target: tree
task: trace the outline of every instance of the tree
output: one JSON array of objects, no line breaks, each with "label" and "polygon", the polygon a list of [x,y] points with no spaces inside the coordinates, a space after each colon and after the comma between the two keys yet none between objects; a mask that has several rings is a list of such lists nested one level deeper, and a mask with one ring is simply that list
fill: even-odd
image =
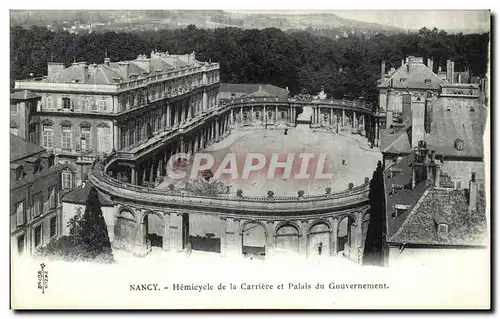
[{"label": "tree", "polygon": [[69,235],[60,237],[52,241],[45,246],[38,249],[34,255],[70,261],[92,261],[110,263],[114,261],[106,224],[102,212],[97,190],[93,187],[89,191],[84,214],[80,211],[68,221]]},{"label": "tree", "polygon": [[378,162],[377,167],[370,182],[369,194],[370,214],[370,223],[368,228],[364,254],[363,263],[368,265],[383,266],[383,244],[385,232],[385,199],[383,173],[383,166],[380,160]]}]

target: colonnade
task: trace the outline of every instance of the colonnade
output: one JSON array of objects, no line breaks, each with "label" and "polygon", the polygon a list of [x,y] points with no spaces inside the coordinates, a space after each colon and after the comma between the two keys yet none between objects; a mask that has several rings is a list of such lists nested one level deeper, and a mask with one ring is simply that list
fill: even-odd
[{"label": "colonnade", "polygon": [[[341,211],[319,216],[297,219],[285,219],[273,220],[258,218],[243,215],[238,217],[214,213],[209,227],[215,228],[210,231],[218,234],[215,242],[219,243],[216,251],[223,257],[242,257],[261,259],[271,259],[286,256],[290,257],[297,256],[311,258],[320,258],[340,255],[357,263],[361,263],[369,221],[369,215],[365,206],[358,210],[347,212]],[[148,238],[148,215],[152,214],[157,216],[162,228],[161,250],[175,252],[184,252],[188,249],[197,248],[191,246],[190,228],[196,227],[196,217],[202,213],[185,213],[180,209],[174,212],[170,211],[140,208],[133,208],[126,206],[116,206],[117,212],[116,217],[110,228],[116,230],[110,236],[114,247],[130,251],[139,256],[143,256],[151,252],[151,243]],[[248,237],[252,237],[253,242],[248,242]]]}]

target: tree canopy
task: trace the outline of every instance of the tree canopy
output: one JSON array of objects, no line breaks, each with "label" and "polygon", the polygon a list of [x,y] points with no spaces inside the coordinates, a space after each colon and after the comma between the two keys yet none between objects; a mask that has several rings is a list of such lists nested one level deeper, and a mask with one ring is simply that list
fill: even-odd
[{"label": "tree canopy", "polygon": [[282,87],[288,87],[292,94],[303,92],[315,94],[323,87],[329,96],[337,98],[362,98],[375,103],[377,95],[376,81],[379,77],[381,60],[385,60],[388,68],[399,66],[402,59],[409,55],[420,56],[433,59],[436,72],[438,65],[445,67],[447,58],[455,61],[455,70],[462,70],[468,66],[473,75],[483,75],[487,71],[489,34],[447,34],[444,30],[422,28],[418,33],[409,34],[403,33],[392,35],[378,34],[369,38],[355,35],[336,40],[331,38],[313,35],[306,31],[292,31],[286,32],[276,28],[256,29],[223,28],[207,30],[191,25],[184,29],[132,32],[134,33],[114,32],[83,34],[73,34],[63,31],[53,32],[41,27],[24,28],[11,27],[11,81],[28,78],[31,72],[35,76],[46,75],[47,61],[62,62],[68,65],[75,60],[93,63],[102,63],[106,53],[114,61],[136,58],[138,54],[147,54],[154,50],[168,51],[172,54],[184,54],[196,51],[197,60],[219,62],[221,67],[221,81],[237,83],[268,83]]}]

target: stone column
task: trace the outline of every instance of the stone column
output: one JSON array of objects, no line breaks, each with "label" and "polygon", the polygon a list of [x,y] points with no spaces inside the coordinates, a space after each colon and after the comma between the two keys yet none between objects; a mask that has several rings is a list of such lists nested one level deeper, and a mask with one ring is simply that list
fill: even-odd
[{"label": "stone column", "polygon": [[342,127],[346,125],[345,123],[346,117],[345,113],[345,109],[343,109],[342,112]]},{"label": "stone column", "polygon": [[240,124],[243,123],[243,107],[241,107],[240,110]]},{"label": "stone column", "polygon": [[230,122],[232,126],[234,123],[234,115],[233,108],[231,108],[230,113]]},{"label": "stone column", "polygon": [[185,150],[184,139],[182,136],[180,139],[180,153],[185,153]]},{"label": "stone column", "polygon": [[148,164],[150,168],[149,173],[149,182],[154,182],[154,162],[152,158]]},{"label": "stone column", "polygon": [[208,98],[206,90],[203,90],[203,98],[202,107],[203,111],[206,111],[208,108]]},{"label": "stone column", "polygon": [[118,123],[116,120],[112,122],[113,124],[113,147],[115,150],[119,150],[120,149],[119,138],[120,135]]},{"label": "stone column", "polygon": [[278,106],[276,106],[275,109],[275,124],[278,120]]},{"label": "stone column", "polygon": [[226,255],[226,240],[227,222],[227,218],[222,216],[220,217],[221,223],[221,227],[222,231],[220,245],[220,253],[221,257],[225,257]]},{"label": "stone column", "polygon": [[332,226],[330,246],[330,255],[335,256],[333,255],[337,255],[338,251],[338,243],[337,245],[338,239],[338,218],[331,218],[330,220]]},{"label": "stone column", "polygon": [[182,214],[178,213],[171,213],[170,216],[170,223],[169,227],[170,235],[170,250],[174,252],[178,252],[183,250],[182,243],[183,232],[182,225]]},{"label": "stone column", "polygon": [[271,258],[274,256],[275,246],[274,227],[274,222],[269,220],[266,224],[266,234],[267,232],[266,241],[266,260],[267,258]]},{"label": "stone column", "polygon": [[357,112],[353,111],[353,117],[352,126],[353,128],[357,128],[357,122],[356,113]]},{"label": "stone column", "polygon": [[220,129],[219,125],[219,121],[220,120],[216,119],[215,124],[215,138],[218,138],[219,136],[219,129]]},{"label": "stone column", "polygon": [[163,234],[163,238],[162,247],[164,251],[170,251],[170,213],[166,212],[163,217],[164,225]]},{"label": "stone column", "polygon": [[137,185],[137,173],[135,167],[131,167],[131,184],[136,185]]},{"label": "stone column", "polygon": [[162,168],[163,162],[162,164],[162,159],[160,159],[162,158],[158,159],[157,170],[156,176],[158,177],[162,175]]},{"label": "stone column", "polygon": [[171,126],[171,117],[170,119],[171,113],[170,106],[171,105],[167,104],[166,111],[166,121],[165,128],[170,128]]},{"label": "stone column", "polygon": [[307,220],[301,220],[300,223],[300,235],[301,235],[299,240],[299,254],[302,256],[307,257],[307,237],[308,239],[307,228],[308,224]]},{"label": "stone column", "polygon": [[254,107],[252,104],[251,109],[251,122],[253,125],[254,117]]},{"label": "stone column", "polygon": [[267,106],[263,105],[263,118],[262,118],[265,124],[266,122],[267,124],[267,120],[266,107]]},{"label": "stone column", "polygon": [[333,108],[331,108],[330,111],[330,125],[333,126],[333,119],[334,121],[333,117],[334,113],[333,111]]}]

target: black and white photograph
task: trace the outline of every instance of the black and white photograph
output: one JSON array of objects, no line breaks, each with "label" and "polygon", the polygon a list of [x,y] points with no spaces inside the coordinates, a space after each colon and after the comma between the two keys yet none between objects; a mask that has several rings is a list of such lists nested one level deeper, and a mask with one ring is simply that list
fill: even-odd
[{"label": "black and white photograph", "polygon": [[490,125],[491,117],[491,12],[487,10],[268,10],[184,9],[131,10],[117,9],[9,10],[10,178],[10,309],[490,309],[491,185]]}]

